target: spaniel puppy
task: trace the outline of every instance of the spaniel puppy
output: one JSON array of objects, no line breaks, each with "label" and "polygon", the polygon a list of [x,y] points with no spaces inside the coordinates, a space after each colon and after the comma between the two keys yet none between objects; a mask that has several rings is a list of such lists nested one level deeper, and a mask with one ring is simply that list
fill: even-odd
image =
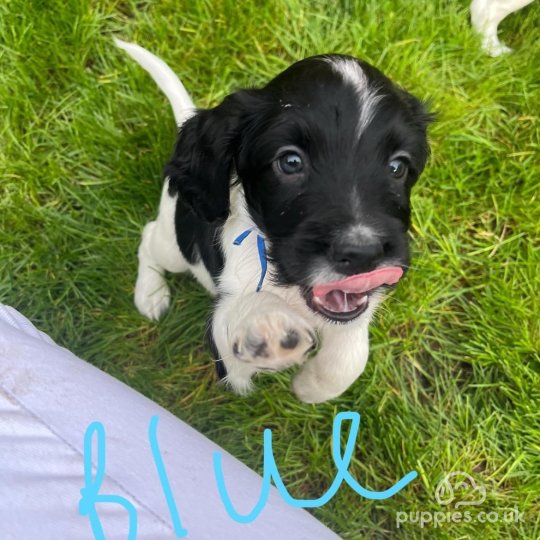
[{"label": "spaniel puppy", "polygon": [[236,91],[212,109],[196,110],[181,83],[166,64],[139,46],[115,41],[149,72],[171,101],[179,129],[176,147],[166,168],[158,218],[145,226],[139,250],[139,270],[134,298],[140,313],[157,320],[169,307],[169,292],[163,273],[190,271],[216,299],[209,330],[219,373],[238,394],[251,390],[253,375],[304,364],[292,383],[295,394],[304,402],[320,402],[337,397],[347,389],[363,371],[368,357],[368,324],[387,289],[398,281],[409,264],[407,231],[410,217],[410,191],[425,166],[429,150],[425,132],[431,118],[420,101],[400,88],[372,66],[351,56],[333,55],[314,56],[295,63],[262,88]]}]

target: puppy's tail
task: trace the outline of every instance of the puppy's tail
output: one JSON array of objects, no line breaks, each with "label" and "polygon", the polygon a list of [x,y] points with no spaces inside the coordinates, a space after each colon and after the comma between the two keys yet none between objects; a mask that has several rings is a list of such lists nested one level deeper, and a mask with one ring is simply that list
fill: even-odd
[{"label": "puppy's tail", "polygon": [[162,60],[142,47],[132,43],[128,43],[118,39],[114,38],[115,45],[124,50],[140,65],[148,72],[169,100],[171,104],[177,125],[181,126],[187,119],[193,115],[195,107],[183,84],[169,66]]}]

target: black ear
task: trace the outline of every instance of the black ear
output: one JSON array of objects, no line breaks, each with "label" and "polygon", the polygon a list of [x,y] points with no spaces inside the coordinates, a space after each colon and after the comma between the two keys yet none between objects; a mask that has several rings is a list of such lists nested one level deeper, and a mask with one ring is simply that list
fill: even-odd
[{"label": "black ear", "polygon": [[176,145],[172,157],[165,168],[165,177],[169,177],[169,188],[172,194],[178,192],[182,198],[200,218],[209,222],[224,221],[229,214],[229,198],[230,182],[234,156],[240,130],[240,125],[243,114],[242,108],[235,94],[225,99],[220,105],[212,109],[200,110],[180,128]]},{"label": "black ear", "polygon": [[420,163],[417,169],[417,173],[416,177],[418,177],[424,168],[430,153],[430,148],[427,133],[430,124],[436,120],[436,115],[429,111],[430,102],[421,101],[417,98],[403,89],[399,89],[402,101],[406,108],[409,114],[409,119],[411,123],[415,128],[416,138],[416,143],[415,147],[420,158]]},{"label": "black ear", "polygon": [[414,124],[422,131],[426,133],[430,124],[436,120],[436,115],[429,111],[430,107],[430,101],[423,101],[406,91],[400,88],[401,97],[412,118]]}]

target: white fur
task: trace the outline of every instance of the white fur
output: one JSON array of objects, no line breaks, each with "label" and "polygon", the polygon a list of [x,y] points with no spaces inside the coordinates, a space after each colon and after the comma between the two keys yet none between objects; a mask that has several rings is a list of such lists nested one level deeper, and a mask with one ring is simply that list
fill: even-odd
[{"label": "white fur", "polygon": [[173,109],[173,112],[177,125],[180,126],[193,115],[195,107],[190,97],[182,83],[168,65],[162,60],[145,49],[135,44],[127,42],[114,38],[114,43],[120,48],[124,50],[151,75],[154,80],[167,97]]},{"label": "white fur", "polygon": [[473,0],[470,6],[471,18],[471,22],[474,29],[482,35],[482,48],[490,55],[495,57],[505,53],[511,52],[511,49],[500,42],[497,36],[497,32],[498,26],[502,20],[510,14],[530,4],[533,0]]},{"label": "white fur", "polygon": [[[232,243],[244,230],[255,227],[247,210],[242,188],[238,185],[232,189],[230,215],[223,228],[221,243],[224,255],[225,265],[216,290],[209,274],[201,264],[193,266],[187,263],[177,245],[174,221],[177,194],[171,198],[166,180],[163,190],[157,219],[145,227],[139,251],[139,272],[135,289],[135,303],[142,314],[152,319],[158,319],[168,308],[170,297],[163,272],[182,272],[190,270],[210,293],[219,295],[213,319],[213,336],[221,359],[227,370],[226,382],[239,394],[251,390],[253,376],[260,371],[277,371],[296,364],[305,364],[294,379],[293,388],[297,396],[305,402],[316,403],[337,397],[347,389],[363,371],[368,357],[368,325],[380,298],[372,297],[369,308],[356,320],[346,325],[333,324],[310,310],[307,306],[298,287],[278,287],[266,279],[260,292],[255,292],[261,271],[256,242],[256,234],[252,234],[239,246]],[[177,120],[187,118],[183,107],[188,104],[191,111],[192,102],[185,99],[180,87],[175,87],[175,77],[155,77],[156,73],[172,72],[161,60],[139,47],[121,42],[117,43],[151,73],[160,87],[163,80]],[[246,345],[250,340],[265,339],[267,346],[267,355],[263,357],[251,354]],[[282,341],[291,330],[298,334],[298,344],[293,348],[283,347]],[[315,335],[320,335],[322,339],[320,348],[316,355],[306,361],[306,353],[312,347]],[[369,109],[360,124],[369,122]],[[268,275],[273,273],[269,262]]]},{"label": "white fur", "polygon": [[371,227],[360,223],[353,225],[344,231],[342,236],[344,240],[347,240],[353,243],[359,243],[363,242],[367,243],[376,239],[377,235],[376,231]]},{"label": "white fur", "polygon": [[[252,386],[251,379],[254,374],[260,371],[278,371],[303,362],[306,354],[313,344],[312,330],[308,322],[281,297],[272,292],[263,290],[259,292],[250,292],[240,295],[226,295],[218,303],[214,314],[213,327],[214,341],[227,370],[226,382],[230,384],[234,390],[241,394],[250,390]],[[255,356],[246,346],[249,340],[264,341],[267,345],[267,357]],[[284,349],[280,343],[292,329],[300,336],[298,345],[293,349]],[[235,343],[238,353],[234,353]]]},{"label": "white fur", "polygon": [[340,73],[346,82],[353,86],[358,96],[358,100],[360,107],[360,114],[357,126],[357,136],[360,137],[372,120],[376,111],[376,106],[383,97],[383,95],[377,93],[377,89],[369,86],[367,77],[362,68],[356,61],[349,59],[336,59],[334,58],[328,61],[338,73]]},{"label": "white fur", "polygon": [[210,276],[201,262],[196,265],[190,265],[180,252],[176,238],[174,220],[177,195],[170,197],[168,189],[168,180],[166,180],[163,187],[157,220],[148,223],[144,228],[141,243],[138,250],[139,265],[137,281],[135,287],[135,303],[139,311],[149,319],[158,320],[169,307],[170,299],[170,292],[164,276],[165,272],[179,273],[190,270],[202,285],[213,295],[217,292]]}]

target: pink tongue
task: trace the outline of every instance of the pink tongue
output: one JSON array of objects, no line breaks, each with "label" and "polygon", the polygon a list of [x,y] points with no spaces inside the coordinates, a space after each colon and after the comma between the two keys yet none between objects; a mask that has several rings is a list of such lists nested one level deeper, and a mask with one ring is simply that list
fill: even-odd
[{"label": "pink tongue", "polygon": [[316,298],[324,296],[330,292],[335,290],[339,290],[348,293],[363,293],[385,284],[390,285],[397,283],[404,273],[401,267],[384,267],[377,270],[367,273],[350,276],[342,280],[325,284],[319,285],[313,287],[313,294]]}]

